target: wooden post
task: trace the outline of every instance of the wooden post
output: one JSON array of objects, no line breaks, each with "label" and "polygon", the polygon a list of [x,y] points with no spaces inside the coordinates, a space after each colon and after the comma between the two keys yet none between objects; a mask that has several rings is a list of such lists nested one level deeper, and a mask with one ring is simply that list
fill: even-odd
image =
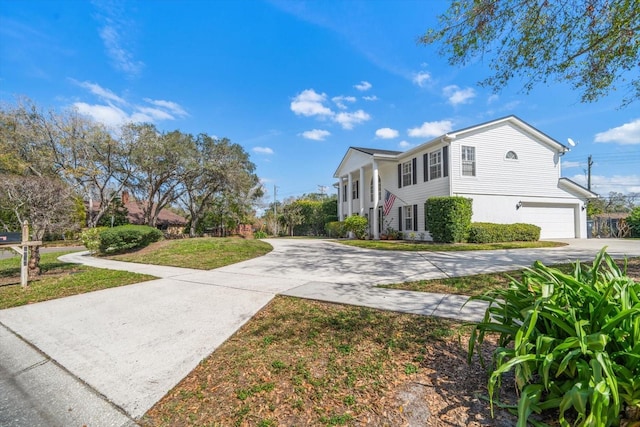
[{"label": "wooden post", "polygon": [[28,220],[24,220],[22,227],[22,245],[21,274],[21,284],[23,288],[26,288],[28,284],[28,248],[27,243],[29,240],[29,233]]}]

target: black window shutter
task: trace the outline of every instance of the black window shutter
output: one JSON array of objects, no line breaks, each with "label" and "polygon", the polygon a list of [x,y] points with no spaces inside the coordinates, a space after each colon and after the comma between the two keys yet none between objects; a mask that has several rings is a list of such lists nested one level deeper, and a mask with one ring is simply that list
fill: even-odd
[{"label": "black window shutter", "polygon": [[356,199],[359,199],[359,190],[360,186],[359,184],[359,180],[357,180],[356,183]]},{"label": "black window shutter", "polygon": [[443,177],[447,177],[448,175],[448,146],[444,146],[442,149],[442,153],[443,161],[442,159],[443,169]]},{"label": "black window shutter", "polygon": [[415,204],[413,206],[413,230],[416,231],[418,230],[418,206],[419,205]]},{"label": "black window shutter", "polygon": [[398,231],[402,231],[403,215],[403,209],[401,205],[399,208],[398,206],[398,214],[399,218],[398,227]]},{"label": "black window shutter", "polygon": [[402,164],[398,164],[398,188],[402,188]]},{"label": "black window shutter", "polygon": [[413,185],[417,184],[417,158],[413,158],[412,161],[412,181]]},{"label": "black window shutter", "polygon": [[424,154],[423,155],[423,181],[426,182],[429,180],[429,175],[428,158],[428,154],[426,153]]}]

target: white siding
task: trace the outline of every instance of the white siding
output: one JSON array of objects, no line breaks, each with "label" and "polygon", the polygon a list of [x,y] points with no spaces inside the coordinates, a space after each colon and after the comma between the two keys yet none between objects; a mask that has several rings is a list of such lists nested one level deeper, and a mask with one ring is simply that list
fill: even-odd
[{"label": "white siding", "polygon": [[[452,190],[453,194],[463,193],[471,194],[533,196],[546,197],[570,197],[566,192],[558,188],[558,180],[560,176],[559,156],[552,148],[536,140],[520,129],[508,123],[504,123],[496,127],[484,129],[480,132],[461,137],[452,142],[451,156]],[[462,176],[461,169],[461,146],[475,146],[476,166],[476,177]],[[507,151],[513,151],[519,156],[517,160],[504,159]]]}]

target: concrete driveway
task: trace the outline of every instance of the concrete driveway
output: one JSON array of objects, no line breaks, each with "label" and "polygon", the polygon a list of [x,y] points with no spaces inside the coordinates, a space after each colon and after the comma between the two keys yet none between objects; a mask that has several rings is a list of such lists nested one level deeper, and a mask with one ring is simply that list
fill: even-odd
[{"label": "concrete driveway", "polygon": [[604,244],[617,256],[640,256],[640,241],[575,240],[563,248],[532,250],[421,253],[372,251],[349,247],[331,241],[304,239],[267,240],[275,249],[265,256],[211,271],[207,271],[107,261],[74,254],[63,256],[65,260],[101,267],[149,273],[161,279],[0,311],[0,425],[78,425],[119,426],[132,424],[165,394],[277,294],[281,294],[438,316],[477,320],[484,312],[483,304],[470,304],[460,310],[467,297],[410,292],[374,288],[376,284],[510,269],[529,265],[537,258],[549,263],[591,259]]}]

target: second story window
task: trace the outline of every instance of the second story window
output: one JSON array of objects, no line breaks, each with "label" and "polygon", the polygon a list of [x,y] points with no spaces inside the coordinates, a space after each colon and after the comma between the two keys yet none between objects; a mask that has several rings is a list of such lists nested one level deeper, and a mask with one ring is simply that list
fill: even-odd
[{"label": "second story window", "polygon": [[412,161],[407,161],[402,164],[402,186],[405,186],[413,184],[412,183],[413,169],[412,171]]},{"label": "second story window", "polygon": [[357,180],[353,182],[352,183],[352,199],[354,200],[359,199],[359,181]]},{"label": "second story window", "polygon": [[441,151],[439,150],[435,152],[429,154],[429,159],[430,179],[442,178],[442,160]]}]

